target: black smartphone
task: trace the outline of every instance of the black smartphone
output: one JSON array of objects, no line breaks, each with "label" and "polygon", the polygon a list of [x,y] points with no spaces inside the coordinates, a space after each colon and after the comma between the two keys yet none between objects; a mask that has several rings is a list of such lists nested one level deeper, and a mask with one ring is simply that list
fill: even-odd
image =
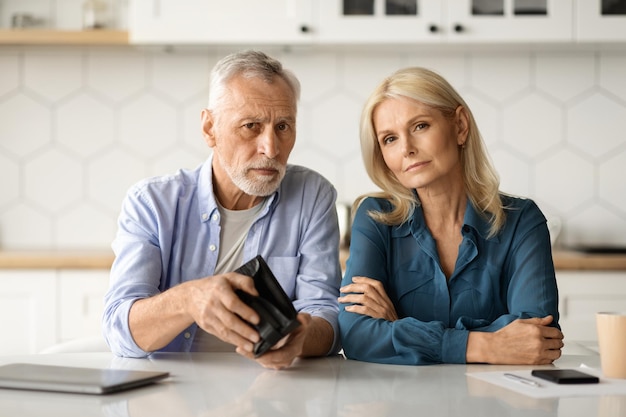
[{"label": "black smartphone", "polygon": [[599,378],[595,376],[573,369],[544,369],[540,370],[532,370],[531,375],[559,384],[593,384],[599,382]]}]

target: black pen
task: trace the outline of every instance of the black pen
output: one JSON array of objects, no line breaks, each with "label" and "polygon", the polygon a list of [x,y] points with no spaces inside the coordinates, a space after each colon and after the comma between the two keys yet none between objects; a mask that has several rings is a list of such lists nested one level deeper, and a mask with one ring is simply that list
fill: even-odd
[{"label": "black pen", "polygon": [[541,387],[541,385],[537,382],[533,380],[526,378],[520,376],[515,374],[509,373],[504,373],[504,377],[514,381],[517,382],[527,385],[535,387]]}]

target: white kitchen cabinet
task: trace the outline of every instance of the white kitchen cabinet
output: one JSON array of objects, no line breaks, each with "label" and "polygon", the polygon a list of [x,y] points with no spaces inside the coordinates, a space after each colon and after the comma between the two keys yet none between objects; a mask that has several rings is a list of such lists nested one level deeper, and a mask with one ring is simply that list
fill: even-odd
[{"label": "white kitchen cabinet", "polygon": [[129,28],[130,42],[137,44],[304,44],[312,41],[311,10],[312,2],[308,0],[265,0],[261,1],[251,0],[129,0]]},{"label": "white kitchen cabinet", "polygon": [[47,269],[41,270],[5,269],[0,272],[0,328],[3,334],[0,354],[26,354],[37,353],[56,344],[74,339],[97,337],[101,335],[101,318],[103,310],[103,298],[108,287],[109,277],[108,270],[62,270]]},{"label": "white kitchen cabinet", "polygon": [[129,41],[134,44],[196,45],[292,45],[375,44],[409,45],[413,44],[518,43],[610,42],[626,40],[626,0],[342,0],[229,0],[130,0],[128,13]]},{"label": "white kitchen cabinet", "polygon": [[109,270],[59,270],[58,273],[59,301],[58,316],[60,333],[57,341],[64,342],[81,338],[97,337],[102,335],[101,319],[104,308],[104,296],[109,286]]},{"label": "white kitchen cabinet", "polygon": [[0,346],[0,354],[18,354],[35,353],[52,344],[56,343],[58,330],[56,316],[58,303],[57,292],[57,279],[55,271],[41,270],[2,270],[0,274],[0,326],[2,332],[2,342]]},{"label": "white kitchen cabinet", "polygon": [[318,4],[316,39],[322,44],[343,43],[391,43],[405,44],[428,41],[441,41],[446,33],[443,25],[444,0],[416,0],[400,1],[378,0],[320,0]]},{"label": "white kitchen cabinet", "polygon": [[626,311],[626,271],[556,271],[559,293],[560,324],[566,340],[575,341],[597,341],[595,314],[601,311]]},{"label": "white kitchen cabinet", "polygon": [[546,42],[573,41],[573,5],[572,1],[554,0],[447,0],[447,24],[448,42]]},{"label": "white kitchen cabinet", "polygon": [[582,42],[609,42],[626,41],[626,0],[578,0],[576,3],[576,25],[575,36],[577,41]]},{"label": "white kitchen cabinet", "polygon": [[571,41],[573,37],[573,3],[560,0],[323,0],[318,3],[319,12],[316,37],[320,43],[382,43],[405,44],[424,42],[450,42],[455,43],[478,42],[522,42]]}]

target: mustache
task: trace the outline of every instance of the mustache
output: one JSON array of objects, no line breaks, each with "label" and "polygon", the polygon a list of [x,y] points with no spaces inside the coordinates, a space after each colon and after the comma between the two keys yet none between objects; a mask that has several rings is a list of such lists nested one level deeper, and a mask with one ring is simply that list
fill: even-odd
[{"label": "mustache", "polygon": [[256,162],[252,164],[247,167],[247,171],[254,169],[271,169],[279,171],[283,170],[285,167],[284,165],[278,162],[271,160],[266,160],[264,161]]}]

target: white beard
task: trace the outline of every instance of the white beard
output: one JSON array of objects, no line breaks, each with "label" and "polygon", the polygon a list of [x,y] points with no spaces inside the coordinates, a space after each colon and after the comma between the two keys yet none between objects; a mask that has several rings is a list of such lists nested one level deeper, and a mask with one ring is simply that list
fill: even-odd
[{"label": "white beard", "polygon": [[[269,196],[277,190],[286,172],[286,167],[272,160],[268,159],[254,163],[244,168],[236,169],[229,165],[220,157],[219,152],[215,151],[214,155],[218,158],[219,162],[233,183],[244,192],[249,195],[263,197]],[[278,170],[278,175],[269,179],[255,178],[248,176],[251,168],[270,168]]]}]

